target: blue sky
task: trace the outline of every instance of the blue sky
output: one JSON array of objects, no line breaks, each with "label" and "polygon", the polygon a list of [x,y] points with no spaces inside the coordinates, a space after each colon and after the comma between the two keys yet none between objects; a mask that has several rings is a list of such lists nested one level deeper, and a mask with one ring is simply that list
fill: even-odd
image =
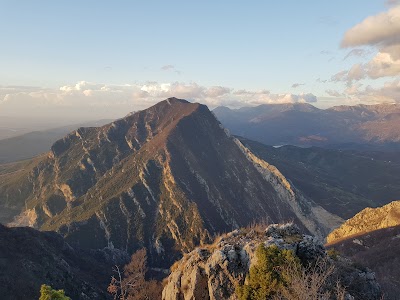
[{"label": "blue sky", "polygon": [[[340,45],[345,33],[366,18],[397,7],[394,0],[392,7],[382,0],[367,1],[363,0],[314,1],[100,1],[36,1],[0,0],[0,9],[3,13],[0,19],[0,34],[2,41],[0,49],[0,87],[16,86],[21,88],[47,91],[46,101],[51,102],[51,90],[59,91],[63,87],[74,87],[80,82],[87,82],[86,91],[103,84],[103,91],[109,86],[120,86],[129,85],[142,86],[150,82],[157,85],[176,83],[204,88],[223,87],[232,91],[245,90],[252,93],[266,90],[275,95],[291,94],[295,95],[312,94],[319,100],[313,104],[323,106],[324,101],[341,104],[349,99],[340,91],[351,84],[331,80],[332,76],[360,62],[365,63],[374,57],[376,50],[373,45],[362,45],[365,52],[362,56],[345,57],[354,47],[341,49]],[[240,106],[240,97],[227,93],[224,101],[204,100],[210,106],[222,104],[229,105],[227,98],[236,98],[231,106]],[[385,83],[385,78],[367,79],[363,84],[377,88]],[[147,103],[134,106],[139,101],[131,95],[130,104],[133,109],[145,107]],[[107,105],[105,99],[101,105],[110,106],[119,98],[114,95]],[[1,101],[7,92],[0,92],[0,116],[2,107]],[[205,95],[197,98],[194,92],[192,99],[202,101]],[[243,105],[260,104],[256,102],[243,101]],[[26,100],[18,99],[19,105],[13,108],[21,107]],[[325,92],[338,91],[334,98]],[[2,102],[10,102],[11,97]]]}]

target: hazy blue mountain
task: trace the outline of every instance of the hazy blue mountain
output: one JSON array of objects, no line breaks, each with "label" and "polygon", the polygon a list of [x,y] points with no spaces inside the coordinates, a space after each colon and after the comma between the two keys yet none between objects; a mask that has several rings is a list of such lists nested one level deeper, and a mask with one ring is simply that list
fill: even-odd
[{"label": "hazy blue mountain", "polygon": [[98,120],[100,121],[95,121],[65,126],[41,131],[37,131],[26,133],[21,135],[0,140],[0,163],[7,163],[20,160],[28,159],[47,151],[55,141],[63,137],[70,132],[80,127],[84,127],[99,126],[110,122],[112,120]]},{"label": "hazy blue mountain", "polygon": [[294,104],[268,104],[255,107],[246,107],[238,109],[230,109],[226,107],[219,107],[213,110],[214,113],[224,126],[230,130],[232,134],[238,135],[270,145],[279,145],[318,146],[346,149],[381,150],[400,150],[400,105],[390,104],[371,105],[341,106],[323,110],[306,103],[298,103]]}]

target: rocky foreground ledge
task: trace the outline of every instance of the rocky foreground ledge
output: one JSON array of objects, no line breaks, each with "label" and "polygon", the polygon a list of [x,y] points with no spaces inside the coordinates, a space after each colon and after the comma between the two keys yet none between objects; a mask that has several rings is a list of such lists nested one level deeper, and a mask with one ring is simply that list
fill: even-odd
[{"label": "rocky foreground ledge", "polygon": [[235,291],[238,285],[242,285],[247,281],[246,277],[249,273],[250,267],[257,263],[256,250],[262,244],[266,247],[275,245],[280,249],[291,250],[300,260],[304,267],[319,261],[323,261],[329,265],[334,266],[334,271],[326,283],[326,290],[334,289],[338,281],[345,289],[344,299],[381,299],[381,290],[373,272],[363,267],[355,265],[350,261],[341,257],[334,253],[329,255],[323,245],[318,239],[311,236],[302,234],[296,225],[289,223],[280,225],[276,224],[268,226],[266,229],[259,226],[234,231],[217,238],[214,244],[200,247],[187,254],[179,261],[173,265],[162,294],[162,299],[166,300],[191,299],[239,299]]}]

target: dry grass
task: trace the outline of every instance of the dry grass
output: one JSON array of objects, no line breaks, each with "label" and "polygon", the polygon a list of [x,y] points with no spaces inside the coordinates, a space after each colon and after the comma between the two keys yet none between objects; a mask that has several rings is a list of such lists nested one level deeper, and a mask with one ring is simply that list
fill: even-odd
[{"label": "dry grass", "polygon": [[334,275],[335,267],[326,259],[319,259],[317,262],[305,268],[298,269],[293,265],[288,265],[282,268],[282,272],[289,275],[289,279],[288,284],[282,288],[274,299],[275,300],[296,300],[313,299],[318,300],[327,299],[344,300],[346,295],[345,290],[338,281],[334,286],[329,286],[333,273]]},{"label": "dry grass", "polygon": [[254,232],[258,234],[264,234],[266,229],[270,224],[266,219],[263,219],[259,221],[254,221],[247,226],[243,229],[246,232]]}]

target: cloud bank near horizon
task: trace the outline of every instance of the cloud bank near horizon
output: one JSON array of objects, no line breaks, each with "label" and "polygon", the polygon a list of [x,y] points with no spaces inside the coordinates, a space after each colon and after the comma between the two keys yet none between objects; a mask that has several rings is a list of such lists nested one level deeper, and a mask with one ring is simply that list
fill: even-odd
[{"label": "cloud bank near horizon", "polygon": [[121,85],[103,84],[80,81],[73,85],[67,85],[54,89],[36,87],[14,86],[0,86],[0,115],[16,115],[20,116],[33,115],[37,116],[75,114],[77,118],[82,115],[115,116],[121,116],[131,111],[141,110],[150,106],[161,100],[171,97],[181,98],[205,104],[212,108],[220,106],[238,107],[277,103],[317,103],[317,97],[311,93],[305,93],[293,94],[289,93],[281,94],[276,94],[266,90],[255,91],[241,90],[220,86],[205,87],[194,82],[189,83],[179,82],[166,83],[148,82],[141,84],[125,84]]}]

